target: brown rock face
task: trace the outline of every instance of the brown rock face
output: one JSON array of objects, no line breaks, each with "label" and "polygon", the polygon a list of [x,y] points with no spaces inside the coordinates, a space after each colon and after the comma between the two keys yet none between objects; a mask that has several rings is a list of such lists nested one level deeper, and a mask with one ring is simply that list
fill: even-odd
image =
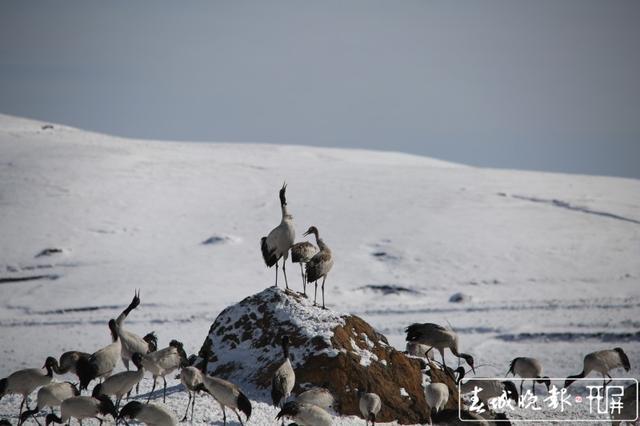
[{"label": "brown rock face", "polygon": [[282,335],[288,335],[291,342],[291,358],[296,375],[295,394],[313,386],[324,386],[332,392],[337,401],[336,411],[342,415],[360,415],[355,388],[368,388],[380,396],[384,405],[376,420],[384,422],[395,420],[402,424],[425,423],[428,419],[428,408],[425,402],[419,361],[406,356],[389,345],[386,338],[357,316],[346,315],[315,307],[307,299],[296,293],[288,293],[276,288],[269,288],[226,309],[215,319],[199,355],[208,361],[208,373],[237,383],[253,397],[268,401],[272,375],[283,359],[280,342]]}]

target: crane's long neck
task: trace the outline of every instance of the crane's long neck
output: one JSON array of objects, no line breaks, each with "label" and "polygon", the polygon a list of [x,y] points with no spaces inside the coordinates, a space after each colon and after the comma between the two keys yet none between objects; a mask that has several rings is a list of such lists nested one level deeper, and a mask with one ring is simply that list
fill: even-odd
[{"label": "crane's long neck", "polygon": [[281,204],[282,219],[283,223],[285,220],[291,220],[292,218],[292,217],[288,211],[286,204]]},{"label": "crane's long neck", "polygon": [[[46,375],[51,378],[53,377],[53,370],[52,365],[46,364],[45,366],[47,371]],[[56,363],[57,365],[57,362]]]},{"label": "crane's long neck", "polygon": [[316,240],[316,242],[318,246],[321,251],[330,251],[330,249],[329,248],[319,236],[319,232],[316,230],[314,233]]}]

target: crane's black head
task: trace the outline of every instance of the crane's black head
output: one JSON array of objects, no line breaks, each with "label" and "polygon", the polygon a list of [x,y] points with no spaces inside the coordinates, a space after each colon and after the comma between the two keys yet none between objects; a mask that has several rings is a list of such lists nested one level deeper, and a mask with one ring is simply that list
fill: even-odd
[{"label": "crane's black head", "polygon": [[284,182],[282,187],[279,192],[279,196],[282,207],[287,205],[285,196],[287,184]]},{"label": "crane's black head", "polygon": [[138,289],[134,293],[134,297],[128,306],[124,311],[125,316],[127,315],[133,310],[139,306],[140,302],[139,294],[140,294]]},{"label": "crane's black head", "polygon": [[474,363],[474,359],[471,355],[463,353],[461,353],[460,356],[461,357],[464,359],[471,368],[474,374],[477,372],[475,372]]},{"label": "crane's black head", "polygon": [[294,401],[290,401],[285,404],[277,415],[275,419],[280,419],[285,416],[295,417],[299,412],[300,410],[300,405],[298,402]]},{"label": "crane's black head", "polygon": [[92,397],[98,399],[99,396],[102,395],[102,384],[97,384],[93,389],[92,393]]},{"label": "crane's black head", "polygon": [[179,354],[181,359],[181,363],[180,366],[183,367],[187,366],[187,355],[183,348],[183,343],[174,339],[170,341],[169,346],[172,347],[176,348]]},{"label": "crane's black head", "polygon": [[138,370],[139,370],[143,367],[142,366],[143,355],[140,353],[137,352],[132,355],[132,361]]},{"label": "crane's black head", "polygon": [[618,354],[622,363],[623,368],[624,366],[625,371],[629,371],[630,367],[630,362],[628,357],[621,347],[617,347],[613,349],[618,353]]},{"label": "crane's black head", "polygon": [[46,358],[45,363],[43,366],[44,369],[45,367],[48,371],[49,372],[53,369],[58,366],[58,363],[56,359],[50,356]]},{"label": "crane's black head", "polygon": [[541,383],[545,384],[548,392],[549,390],[551,385],[551,381],[549,377],[547,376],[545,376],[541,378],[536,380],[537,383]]},{"label": "crane's black head", "polygon": [[114,319],[110,319],[108,325],[109,329],[110,329],[113,341],[115,342],[117,339],[118,338],[116,321]]},{"label": "crane's black head", "polygon": [[308,236],[306,235],[314,234],[317,238],[318,234],[318,229],[314,226],[310,226],[307,231],[302,235],[304,236]]},{"label": "crane's black head", "polygon": [[445,371],[447,375],[453,379],[455,383],[459,383],[464,379],[466,372],[465,368],[463,366],[459,366],[454,370],[448,367],[446,367]]},{"label": "crane's black head", "polygon": [[124,406],[120,411],[118,416],[118,420],[121,419],[132,419],[136,418],[144,406],[141,402],[137,401],[131,401]]},{"label": "crane's black head", "polygon": [[503,384],[507,394],[507,397],[512,400],[516,403],[520,402],[519,401],[518,393],[516,385],[511,381],[504,381]]},{"label": "crane's black head", "polygon": [[157,337],[154,331],[152,331],[143,337],[143,339],[148,345],[148,349],[147,353],[153,352],[157,350],[157,344],[158,342]]},{"label": "crane's black head", "polygon": [[69,382],[67,380],[66,384],[67,382],[72,388],[74,397],[75,396],[80,396],[80,391],[78,387],[75,383]]},{"label": "crane's black head", "polygon": [[109,397],[105,395],[100,395],[93,398],[99,399],[100,403],[98,407],[100,414],[105,415],[111,415],[115,421],[118,417],[118,412],[113,403]]}]

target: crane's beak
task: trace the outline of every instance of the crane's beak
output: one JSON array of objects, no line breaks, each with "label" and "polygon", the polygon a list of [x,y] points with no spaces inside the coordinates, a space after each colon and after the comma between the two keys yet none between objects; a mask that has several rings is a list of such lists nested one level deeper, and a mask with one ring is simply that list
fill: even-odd
[{"label": "crane's beak", "polygon": [[308,231],[307,231],[303,234],[303,236],[307,236],[311,233]]}]

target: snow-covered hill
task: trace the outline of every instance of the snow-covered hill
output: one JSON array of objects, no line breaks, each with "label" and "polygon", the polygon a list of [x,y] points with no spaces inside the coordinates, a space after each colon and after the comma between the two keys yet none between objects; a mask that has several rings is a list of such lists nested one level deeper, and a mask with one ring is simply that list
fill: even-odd
[{"label": "snow-covered hill", "polygon": [[[474,168],[398,153],[257,144],[181,143],[122,139],[29,120],[0,115],[0,334],[0,378],[20,367],[42,365],[45,356],[73,349],[91,352],[110,340],[105,321],[119,312],[139,287],[143,304],[127,322],[138,333],[156,330],[162,347],[172,338],[182,339],[188,352],[196,352],[215,317],[226,306],[273,284],[274,273],[262,263],[258,240],[280,221],[278,190],[286,179],[288,205],[296,223],[298,239],[310,225],[316,225],[337,260],[327,283],[327,304],[339,310],[357,314],[384,332],[397,347],[403,347],[403,328],[411,322],[451,323],[461,336],[461,350],[474,354],[481,375],[505,374],[510,358],[527,355],[541,358],[548,375],[561,377],[579,372],[585,352],[622,345],[630,356],[634,378],[640,376],[640,180]],[[288,264],[289,281],[295,289],[301,288],[299,268]],[[448,300],[457,291],[468,297],[458,304]],[[36,256],[50,247],[62,251]],[[37,276],[41,279],[15,281]]]}]

